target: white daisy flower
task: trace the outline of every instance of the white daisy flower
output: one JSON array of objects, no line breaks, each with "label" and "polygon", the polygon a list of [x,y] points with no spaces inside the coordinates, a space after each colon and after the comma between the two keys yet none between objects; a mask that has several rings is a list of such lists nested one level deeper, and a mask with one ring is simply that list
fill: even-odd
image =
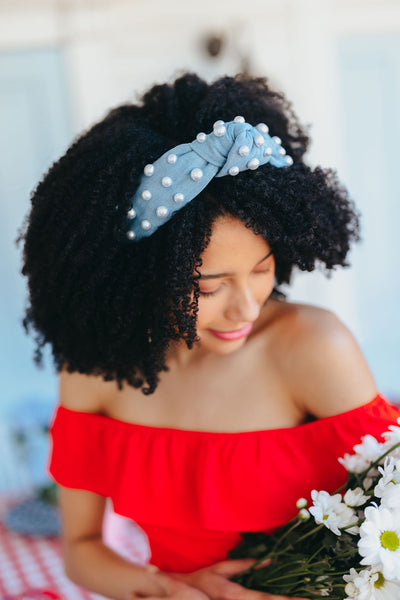
[{"label": "white daisy flower", "polygon": [[[384,438],[391,444],[389,445],[394,445],[398,443],[400,443],[400,427],[393,425],[389,425],[388,429],[391,431],[383,433]],[[400,426],[400,416],[397,420],[397,422]]]},{"label": "white daisy flower", "polygon": [[349,574],[343,575],[343,578],[346,583],[345,589],[345,593],[346,593],[349,599],[358,599],[359,594],[360,590],[356,582],[359,576],[358,572],[354,568],[350,568]]},{"label": "white daisy flower", "polygon": [[361,443],[354,446],[355,453],[351,455],[346,453],[343,458],[339,458],[338,461],[345,467],[348,472],[356,473],[360,473],[366,470],[371,463],[376,461],[385,451],[384,444],[378,442],[376,438],[368,434],[361,438]]},{"label": "white daisy flower", "polygon": [[358,573],[352,568],[349,574],[342,576],[346,582],[345,591],[349,598],[356,600],[395,600],[400,598],[400,583],[388,580],[384,577],[380,566],[376,565],[363,570]]},{"label": "white daisy flower", "polygon": [[368,497],[363,494],[364,490],[360,487],[358,487],[353,490],[350,489],[346,491],[345,496],[344,494],[343,500],[347,506],[352,507],[357,507],[362,505],[366,503],[369,499]]},{"label": "white daisy flower", "polygon": [[343,465],[347,471],[353,473],[357,473],[355,474],[361,473],[367,469],[370,463],[370,461],[363,457],[357,454],[351,455],[347,453],[342,458],[338,458],[339,463]]},{"label": "white daisy flower", "polygon": [[361,443],[354,446],[355,453],[361,456],[369,462],[375,462],[384,452],[384,443],[380,443],[376,438],[368,434],[361,438]]},{"label": "white daisy flower", "polygon": [[359,454],[367,459],[372,462],[378,459],[382,452],[383,444],[379,442],[376,438],[368,434],[361,438],[361,443],[354,446],[355,453]]},{"label": "white daisy flower", "polygon": [[358,543],[359,554],[363,557],[360,564],[364,565],[371,565],[382,564],[382,574],[386,579],[400,581],[400,510],[391,510],[373,505],[365,508],[364,512],[365,520],[360,527],[360,539]]},{"label": "white daisy flower", "polygon": [[[348,526],[357,522],[357,518],[355,511],[342,502],[342,496],[339,494],[331,495],[324,491],[312,490],[311,495],[313,502],[313,506],[308,509],[313,516],[317,524],[323,524],[334,533],[339,536],[341,533],[340,529]],[[346,530],[350,533],[358,533],[358,529],[354,530]]]},{"label": "white daisy flower", "polygon": [[396,509],[400,508],[400,459],[391,456],[387,456],[384,463],[384,467],[379,467],[381,477],[375,487],[374,492],[375,496],[381,499],[381,506]]}]

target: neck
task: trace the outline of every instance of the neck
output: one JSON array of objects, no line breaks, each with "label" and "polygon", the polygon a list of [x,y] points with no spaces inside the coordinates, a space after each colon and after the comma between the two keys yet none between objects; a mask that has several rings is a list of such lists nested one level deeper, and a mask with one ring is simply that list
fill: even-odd
[{"label": "neck", "polygon": [[182,340],[175,342],[171,342],[166,355],[166,363],[170,370],[171,371],[184,368],[189,368],[196,366],[210,356],[210,352],[202,348],[198,342],[193,345],[192,349],[187,348],[186,343]]}]

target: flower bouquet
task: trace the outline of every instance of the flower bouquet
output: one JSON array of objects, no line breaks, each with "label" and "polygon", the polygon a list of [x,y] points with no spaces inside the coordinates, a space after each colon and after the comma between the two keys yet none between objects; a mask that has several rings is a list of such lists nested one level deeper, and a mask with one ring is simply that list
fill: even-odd
[{"label": "flower bouquet", "polygon": [[[392,425],[384,434],[385,442],[380,443],[370,435],[363,436],[360,444],[354,446],[354,453],[338,459],[348,472],[347,483],[332,494],[325,491],[311,490],[312,507],[303,498],[297,501],[298,515],[269,535],[262,533],[242,533],[243,542],[229,553],[231,559],[252,557],[258,559],[250,568],[236,575],[230,579],[250,589],[288,596],[300,596],[312,599],[326,597],[332,600],[400,600],[400,427]],[[269,564],[261,566],[268,558]]]}]

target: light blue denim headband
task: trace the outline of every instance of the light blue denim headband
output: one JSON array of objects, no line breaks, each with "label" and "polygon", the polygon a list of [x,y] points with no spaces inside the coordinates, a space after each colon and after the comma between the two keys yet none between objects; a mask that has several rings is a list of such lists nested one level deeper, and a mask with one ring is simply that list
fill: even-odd
[{"label": "light blue denim headband", "polygon": [[187,204],[201,192],[214,177],[235,176],[241,171],[257,169],[260,165],[268,163],[278,168],[293,165],[293,159],[287,155],[279,137],[268,135],[268,125],[260,123],[255,127],[245,122],[243,117],[237,116],[234,120],[226,123],[219,121],[214,123],[213,132],[209,134],[199,133],[193,142],[179,145],[166,152],[152,164],[146,164],[139,186],[132,199],[132,205],[127,214],[128,230],[126,235],[128,239],[138,241],[153,234],[157,229],[171,218],[173,214]]}]

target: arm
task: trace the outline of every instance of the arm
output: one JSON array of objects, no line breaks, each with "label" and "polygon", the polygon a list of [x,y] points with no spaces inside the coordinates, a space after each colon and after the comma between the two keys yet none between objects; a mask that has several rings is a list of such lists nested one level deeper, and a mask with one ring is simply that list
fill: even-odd
[{"label": "arm", "polygon": [[[102,595],[119,600],[125,600],[132,597],[131,592],[164,596],[164,588],[153,577],[151,569],[132,564],[120,556],[103,543],[102,530],[106,499],[99,495],[85,490],[71,489],[59,486],[58,493],[62,524],[62,540],[66,575],[74,582]],[[112,391],[113,382],[104,382],[101,378],[62,371],[59,380],[59,403],[72,410],[91,412],[101,412],[107,394]]]},{"label": "arm", "polygon": [[132,592],[142,595],[154,595],[161,596],[165,595],[163,586],[154,579],[152,569],[132,564],[113,551],[102,542],[102,526],[106,499],[96,494],[82,490],[69,489],[59,486],[59,499],[62,521],[62,540],[66,575],[74,582],[92,591],[117,600],[126,600],[132,597]]}]

